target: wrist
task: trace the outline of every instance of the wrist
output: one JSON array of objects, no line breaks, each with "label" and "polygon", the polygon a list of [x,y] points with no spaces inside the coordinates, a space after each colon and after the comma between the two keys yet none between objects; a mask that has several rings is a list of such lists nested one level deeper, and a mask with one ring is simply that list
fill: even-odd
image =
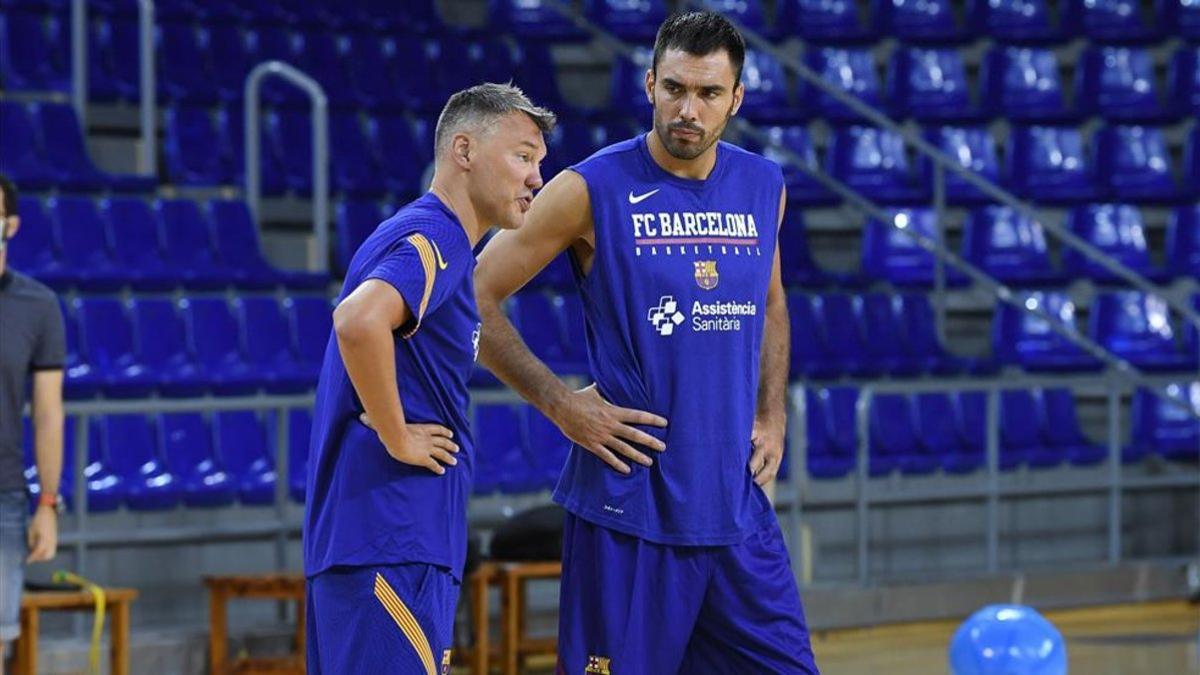
[{"label": "wrist", "polygon": [[37,506],[38,511],[47,510],[53,513],[57,514],[60,502],[56,493],[50,493],[42,492],[39,496]]}]

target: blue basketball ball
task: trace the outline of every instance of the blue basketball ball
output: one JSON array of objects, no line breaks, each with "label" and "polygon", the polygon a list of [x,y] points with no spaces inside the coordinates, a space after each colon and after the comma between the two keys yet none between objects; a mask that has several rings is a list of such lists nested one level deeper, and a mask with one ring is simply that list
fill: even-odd
[{"label": "blue basketball ball", "polygon": [[1019,605],[998,605],[986,606],[966,620],[955,633],[948,650],[951,675],[1065,675],[1067,671],[1067,655],[1061,633],[1033,608]]}]

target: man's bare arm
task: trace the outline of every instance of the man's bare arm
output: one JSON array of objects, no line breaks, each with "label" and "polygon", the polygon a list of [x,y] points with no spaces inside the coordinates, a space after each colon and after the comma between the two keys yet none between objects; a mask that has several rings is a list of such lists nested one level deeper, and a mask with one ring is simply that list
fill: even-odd
[{"label": "man's bare arm", "polygon": [[[64,374],[62,370],[44,370],[33,373],[32,411],[35,455],[42,495],[58,495],[63,465],[63,432],[64,418],[62,392]],[[27,535],[29,550],[27,562],[47,561],[55,557],[57,545],[57,513],[48,507],[39,506],[31,522]]]},{"label": "man's bare arm", "polygon": [[650,413],[611,406],[600,397],[593,386],[578,392],[571,391],[545,364],[532,353],[503,312],[501,304],[567,248],[590,239],[593,231],[587,187],[582,177],[573,171],[563,171],[538,193],[521,228],[496,234],[480,255],[475,274],[476,299],[481,318],[480,361],[501,380],[553,420],[568,438],[597,455],[615,469],[627,474],[630,470],[617,454],[649,466],[652,460],[628,444],[629,440],[657,450],[663,449],[662,442],[629,425],[636,424],[665,426],[666,420]]},{"label": "man's bare arm", "polygon": [[409,321],[411,312],[400,293],[388,283],[375,279],[370,279],[360,285],[338,305],[334,312],[334,328],[340,353],[348,374],[366,414],[365,422],[374,429],[392,457],[404,463],[424,467],[439,475],[446,471],[442,464],[455,465],[458,446],[451,440],[453,433],[443,426],[434,424],[406,424],[395,372],[394,331]]},{"label": "man's bare arm", "polygon": [[[765,485],[774,479],[782,460],[784,434],[786,430],[786,391],[789,368],[790,326],[785,293],[782,283],[778,238],[768,290],[763,341],[760,357],[760,375],[753,442],[755,449],[749,466],[758,485]],[[780,225],[786,203],[786,190],[780,197]]]}]

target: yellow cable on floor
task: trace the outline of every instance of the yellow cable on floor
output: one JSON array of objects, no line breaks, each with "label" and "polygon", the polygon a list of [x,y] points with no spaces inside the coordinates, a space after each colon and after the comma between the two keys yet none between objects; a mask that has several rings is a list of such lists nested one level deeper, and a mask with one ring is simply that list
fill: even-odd
[{"label": "yellow cable on floor", "polygon": [[89,659],[88,674],[93,675],[100,675],[100,651],[105,613],[106,598],[104,590],[98,585],[84,578],[72,573],[60,570],[54,573],[53,578],[54,583],[77,585],[92,595],[95,605],[95,613],[91,644],[89,651]]}]

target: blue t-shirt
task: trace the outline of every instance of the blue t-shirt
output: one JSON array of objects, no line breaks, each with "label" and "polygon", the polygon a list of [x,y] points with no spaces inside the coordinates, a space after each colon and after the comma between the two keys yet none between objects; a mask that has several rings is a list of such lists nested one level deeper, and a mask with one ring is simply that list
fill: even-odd
[{"label": "blue t-shirt", "polygon": [[666,443],[665,453],[641,449],[656,461],[648,468],[628,461],[633,473],[624,476],[578,445],[572,449],[554,496],[569,511],[596,524],[666,545],[724,545],[738,542],[774,515],[767,499],[748,471],[752,429],[756,408],[765,309],[775,247],[783,178],[779,167],[771,161],[722,142],[711,174],[704,180],[683,179],[666,172],[651,158],[644,135],[604,149],[572,168],[586,180],[594,223],[595,249],[591,271],[584,277],[576,261],[575,270],[583,301],[590,367],[600,393],[615,405],[645,410],[666,417],[669,427],[644,429]]},{"label": "blue t-shirt", "polygon": [[474,447],[468,424],[468,381],[475,362],[480,327],[472,283],[475,262],[468,237],[456,216],[432,193],[427,193],[384,221],[362,245],[350,263],[341,298],[369,279],[379,279],[393,286],[403,296],[413,318],[394,333],[397,382],[407,423],[438,423],[453,431],[458,463],[439,476],[423,467],[407,465],[390,457],[375,432],[358,421],[363,409],[343,364],[335,336],[330,335],[317,391],[310,448],[304,537],[305,573],[310,577],[337,565],[377,565],[419,562],[443,566],[461,580],[466,548],[466,507],[474,470]]}]

